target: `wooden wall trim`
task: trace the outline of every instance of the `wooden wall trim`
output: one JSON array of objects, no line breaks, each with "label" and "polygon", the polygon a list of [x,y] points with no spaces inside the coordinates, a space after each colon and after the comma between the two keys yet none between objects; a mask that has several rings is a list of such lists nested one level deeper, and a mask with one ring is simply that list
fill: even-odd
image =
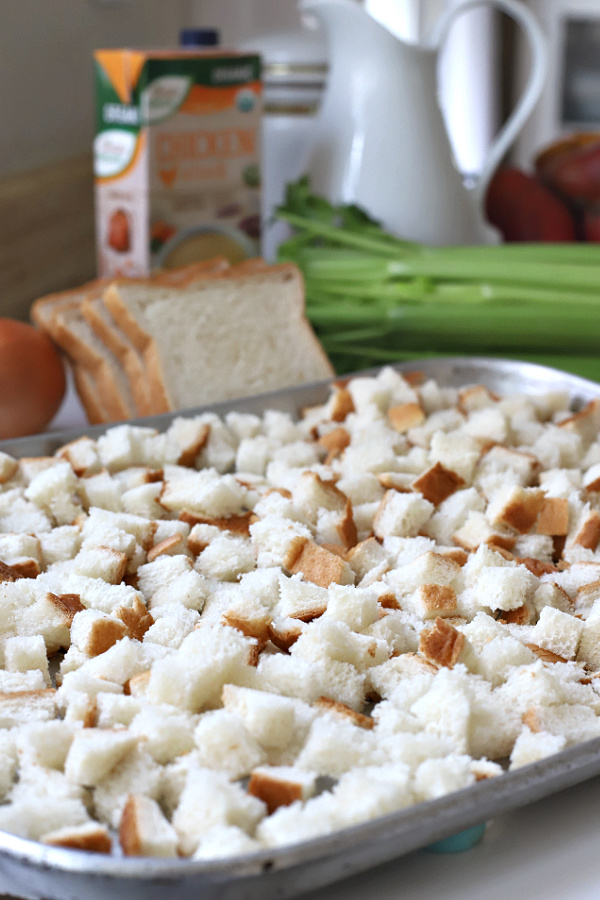
[{"label": "wooden wall trim", "polygon": [[91,154],[84,154],[27,172],[0,179],[0,315],[27,319],[32,301],[43,294],[76,286],[94,277],[96,270],[94,238],[94,205],[92,159]]}]

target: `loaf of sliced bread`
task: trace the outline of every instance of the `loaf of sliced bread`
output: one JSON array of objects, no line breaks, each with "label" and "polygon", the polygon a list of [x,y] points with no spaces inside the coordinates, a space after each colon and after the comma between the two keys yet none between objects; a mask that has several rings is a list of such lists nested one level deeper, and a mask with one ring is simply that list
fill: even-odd
[{"label": "loaf of sliced bread", "polygon": [[304,313],[304,292],[301,274],[294,265],[280,265],[235,277],[197,279],[180,288],[163,283],[120,282],[111,284],[104,293],[104,301],[117,324],[143,356],[152,395],[164,409],[175,410],[294,385],[333,376],[333,370]]}]

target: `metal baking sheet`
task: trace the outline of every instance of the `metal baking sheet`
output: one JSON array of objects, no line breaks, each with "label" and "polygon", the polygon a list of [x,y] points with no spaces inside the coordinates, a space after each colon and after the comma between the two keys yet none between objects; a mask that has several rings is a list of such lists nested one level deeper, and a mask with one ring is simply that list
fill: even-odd
[{"label": "metal baking sheet", "polygon": [[[0,832],[0,878],[4,891],[33,900],[104,900],[109,895],[115,900],[217,900],[283,900],[339,880],[388,861],[440,839],[600,774],[600,738],[573,747],[552,757],[432,801],[426,802],[318,839],[291,846],[213,862],[196,862],[188,859],[126,858],[55,848]],[[447,386],[483,384],[503,395],[568,389],[575,409],[600,395],[600,385],[559,371],[527,363],[481,358],[434,358],[394,366],[401,371],[417,370]],[[324,402],[331,382],[323,382],[192,410],[188,414],[211,410],[222,415],[231,410],[259,413],[273,407],[296,415],[301,408]],[[85,434],[98,435],[107,429],[102,426],[0,442],[0,450],[19,456],[48,455],[69,440]],[[174,417],[173,413],[140,420],[140,424],[166,429]]]}]

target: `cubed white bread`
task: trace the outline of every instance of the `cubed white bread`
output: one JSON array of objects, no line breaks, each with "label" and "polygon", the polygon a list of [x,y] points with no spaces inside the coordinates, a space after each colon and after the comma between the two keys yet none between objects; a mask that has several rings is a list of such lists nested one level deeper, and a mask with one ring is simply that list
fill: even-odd
[{"label": "cubed white bread", "polygon": [[186,418],[177,416],[171,423],[167,431],[167,436],[169,443],[174,443],[180,452],[177,458],[177,464],[194,467],[198,456],[208,440],[210,432],[210,425],[202,416]]},{"label": "cubed white bread", "polygon": [[466,519],[462,525],[451,537],[451,543],[455,544],[469,552],[475,551],[484,544],[491,544],[508,549],[514,546],[516,537],[503,526],[492,526],[484,513],[475,510],[469,512]]},{"label": "cubed white bread", "polygon": [[41,547],[39,538],[30,534],[0,534],[0,559],[7,565],[17,569],[19,573],[28,577],[35,577],[40,572],[43,561],[41,553]]},{"label": "cubed white bread", "polygon": [[164,765],[172,761],[178,756],[192,750],[194,746],[194,729],[196,725],[196,719],[178,709],[162,705],[144,705],[128,724],[130,733],[139,737],[143,742],[144,748],[158,764]]},{"label": "cubed white bread", "polygon": [[518,558],[533,558],[548,563],[552,562],[554,551],[553,541],[551,536],[542,534],[526,534],[518,537],[513,548],[512,553]]},{"label": "cubed white bread", "polygon": [[429,519],[434,511],[434,506],[417,493],[404,494],[391,490],[386,492],[373,519],[373,529],[376,537],[397,536],[414,537]]},{"label": "cubed white bread", "polygon": [[112,427],[97,440],[97,447],[102,464],[111,471],[117,471],[130,466],[147,465],[153,468],[159,468],[166,463],[174,463],[178,457],[179,451],[174,441],[170,440],[167,434],[159,434],[152,428],[125,424]]},{"label": "cubed white bread", "polygon": [[223,771],[232,779],[239,779],[248,776],[252,769],[266,760],[265,752],[255,737],[250,733],[243,718],[225,708],[206,712],[201,715],[194,733],[194,738],[197,749],[197,757],[201,766],[211,769]]},{"label": "cubed white bread", "polygon": [[564,737],[567,745],[571,745],[593,739],[600,735],[600,720],[594,710],[588,706],[579,704],[563,704],[555,706],[548,706],[532,707],[523,715],[523,722],[534,732],[547,732],[551,734]]},{"label": "cubed white bread", "polygon": [[136,599],[140,598],[139,592],[129,585],[122,583],[115,585],[109,584],[103,580],[80,575],[70,574],[64,582],[65,593],[79,595],[81,601],[84,606],[108,614],[114,613],[118,609],[122,607],[134,607]]},{"label": "cubed white bread", "polygon": [[368,670],[366,684],[367,690],[374,692],[383,699],[392,699],[392,702],[402,705],[403,700],[410,705],[419,697],[426,693],[431,687],[437,670],[433,665],[414,653],[404,653]]},{"label": "cubed white bread", "polygon": [[56,461],[56,464],[38,473],[29,483],[24,494],[25,498],[51,513],[59,525],[70,524],[80,511],[80,507],[72,502],[71,497],[76,494],[79,482],[70,464],[65,461]]},{"label": "cubed white bread", "polygon": [[126,491],[121,496],[122,506],[125,512],[150,519],[158,519],[165,511],[158,502],[162,491],[162,482],[158,481],[133,487]]},{"label": "cubed white bread", "polygon": [[0,495],[0,530],[5,533],[14,532],[34,533],[39,536],[40,534],[50,532],[55,523],[48,514],[34,503],[27,500],[23,497],[21,488],[7,491]]},{"label": "cubed white bread", "polygon": [[173,471],[168,465],[164,471],[165,480],[160,502],[163,507],[172,512],[179,512],[183,510],[210,517],[227,517],[243,512],[248,500],[248,490],[244,487],[230,474],[220,475],[215,468],[208,468],[200,471],[186,470],[185,474],[177,473],[177,477],[172,477]]},{"label": "cubed white bread", "polygon": [[127,566],[127,558],[126,554],[108,547],[97,546],[82,548],[73,561],[71,571],[76,575],[81,575],[91,578],[97,578],[114,585],[119,584],[123,579]]},{"label": "cubed white bread", "polygon": [[578,466],[583,454],[584,450],[581,438],[577,433],[548,423],[542,432],[531,445],[530,450],[539,460],[544,469],[559,468],[572,468]]},{"label": "cubed white bread", "polygon": [[278,847],[314,839],[322,835],[329,834],[340,827],[337,814],[337,806],[335,800],[330,792],[325,792],[310,799],[305,803],[295,802],[288,806],[282,806],[262,821],[257,828],[257,837],[262,845],[268,847]]},{"label": "cubed white bread", "polygon": [[119,760],[99,781],[95,788],[93,797],[94,811],[96,818],[113,828],[118,830],[123,810],[131,794],[147,796],[156,800],[160,797],[163,768],[143,749],[143,743],[132,749]]},{"label": "cubed white bread", "polygon": [[[409,614],[399,610],[390,609],[369,628],[367,633],[376,639],[385,641],[388,647],[388,653],[390,657],[397,657],[403,654],[416,652],[418,648],[418,634],[409,620]],[[372,670],[368,669],[367,675]]]},{"label": "cubed white bread", "polygon": [[316,662],[333,660],[351,665],[360,671],[374,665],[379,665],[388,658],[387,644],[382,641],[378,642],[374,637],[353,632],[344,622],[324,616],[308,625],[289,651],[294,659],[298,657]]},{"label": "cubed white bread", "polygon": [[327,589],[328,593],[327,608],[325,613],[326,617],[344,623],[351,631],[364,633],[371,625],[379,619],[379,612],[378,591],[335,584]]},{"label": "cubed white bread", "polygon": [[109,729],[121,726],[128,726],[142,709],[142,702],[138,697],[108,692],[101,692],[96,695],[95,701],[96,711],[96,719],[95,724],[100,728]]},{"label": "cubed white bread", "polygon": [[94,786],[100,783],[137,745],[137,738],[122,730],[87,728],[76,733],[70,746],[65,763],[65,773],[71,782],[86,786]]},{"label": "cubed white bread", "polygon": [[522,665],[529,665],[535,662],[536,657],[534,653],[519,640],[507,633],[489,639],[477,654],[476,670],[495,687],[507,679],[512,669]]},{"label": "cubed white bread", "polygon": [[4,666],[10,672],[42,671],[46,685],[50,687],[50,681],[46,645],[44,639],[41,635],[25,637],[8,637],[4,644]]},{"label": "cubed white bread", "polygon": [[560,681],[553,672],[538,659],[535,663],[525,666],[521,666],[510,673],[505,683],[496,688],[495,692],[496,696],[506,707],[510,706],[514,711],[523,713],[532,706],[549,706],[559,704],[564,701],[564,694]]},{"label": "cubed white bread", "polygon": [[496,444],[483,454],[477,465],[475,476],[475,483],[487,497],[491,497],[497,490],[506,485],[519,485],[523,487],[530,486],[540,466],[539,461],[531,454],[513,449],[513,448]]},{"label": "cubed white bread", "polygon": [[59,828],[42,835],[40,839],[42,843],[53,846],[99,853],[110,853],[112,848],[112,839],[108,830],[94,821],[82,825]]},{"label": "cubed white bread", "polygon": [[153,613],[154,623],[144,635],[144,642],[155,643],[174,649],[178,649],[185,638],[194,628],[201,618],[196,610],[189,609],[180,603],[172,604],[165,604],[154,608]]},{"label": "cubed white bread", "polygon": [[413,703],[410,710],[427,730],[449,739],[458,754],[467,752],[469,724],[471,706],[467,680],[463,673],[442,668],[435,677],[429,690]]},{"label": "cubed white bread", "polygon": [[43,569],[55,563],[72,559],[77,553],[81,544],[81,530],[76,526],[65,525],[54,529],[48,533],[42,533],[37,536],[39,541]]},{"label": "cubed white bread", "polygon": [[219,707],[221,695],[224,683],[235,683],[242,679],[246,670],[251,667],[253,651],[257,641],[246,637],[236,629],[217,625],[208,625],[192,631],[183,641],[178,651],[167,658],[158,660],[153,664],[148,685],[147,696],[152,703],[165,703],[192,712]]},{"label": "cubed white bread", "polygon": [[73,738],[74,730],[72,724],[60,719],[25,725],[17,730],[15,736],[15,745],[17,749],[21,766],[40,766],[52,769],[62,770]]},{"label": "cubed white bread", "polygon": [[224,581],[235,581],[243,574],[253,570],[256,566],[256,560],[254,547],[249,539],[228,533],[219,533],[199,555],[195,567],[202,575]]},{"label": "cubed white bread", "polygon": [[102,654],[92,658],[84,663],[79,671],[114,683],[125,684],[133,681],[136,676],[141,676],[146,673],[155,661],[164,659],[170,655],[169,649],[157,644],[149,643],[144,643],[125,637],[115,643]]},{"label": "cubed white bread", "polygon": [[41,670],[30,670],[26,672],[10,672],[4,669],[0,669],[0,694],[22,691],[33,691],[44,690],[47,686],[44,674]]},{"label": "cubed white bread", "polygon": [[584,628],[584,622],[567,613],[549,606],[541,608],[538,621],[531,634],[531,642],[560,656],[567,660],[575,658],[580,639]]},{"label": "cubed white bread", "polygon": [[119,827],[119,840],[121,848],[126,856],[176,857],[178,840],[175,830],[166,819],[156,801],[145,795],[130,794],[123,810]]},{"label": "cubed white bread", "polygon": [[291,742],[295,734],[297,702],[290,698],[261,691],[233,685],[224,685],[222,698],[225,709],[241,718],[250,734],[265,748],[283,749]]},{"label": "cubed white bread", "polygon": [[421,801],[436,799],[447,794],[467,787],[474,783],[476,779],[471,769],[472,761],[471,756],[464,754],[450,754],[444,759],[436,759],[426,760],[419,765],[414,774],[413,788],[416,798]]},{"label": "cubed white bread", "polygon": [[294,697],[310,704],[320,697],[325,695],[348,705],[357,710],[363,708],[365,691],[365,676],[357,671],[351,664],[333,660],[316,662],[311,660],[280,654],[267,655],[263,653],[256,673],[255,686],[259,689],[290,697]]},{"label": "cubed white bread", "polygon": [[201,611],[207,596],[207,585],[204,576],[193,569],[191,560],[185,555],[172,556],[164,555],[156,558],[153,562],[140,566],[137,572],[139,589],[152,609],[168,603],[178,603],[190,609]]},{"label": "cubed white bread", "polygon": [[430,451],[431,463],[439,462],[446,468],[458,474],[465,481],[467,485],[471,484],[475,467],[479,459],[481,450],[481,440],[464,432],[454,432],[436,431],[431,438]]},{"label": "cubed white bread", "polygon": [[301,575],[293,575],[289,577],[281,575],[279,579],[279,601],[274,610],[276,616],[284,618],[296,618],[307,621],[323,614],[327,608],[330,594],[328,589],[304,580]]},{"label": "cubed white bread", "polygon": [[102,471],[81,479],[80,492],[86,509],[94,508],[119,513],[123,511],[122,496],[122,490],[117,480],[107,471]]},{"label": "cubed white bread", "polygon": [[525,725],[516,740],[510,756],[510,770],[515,769],[554,755],[564,749],[566,745],[566,740],[563,736],[551,734],[547,732],[533,732]]},{"label": "cubed white bread", "polygon": [[38,841],[46,834],[64,827],[75,827],[89,822],[89,817],[84,803],[77,799],[63,799],[59,804],[54,797],[38,797],[34,795],[25,799],[0,806],[0,829],[16,835]]},{"label": "cubed white bread", "polygon": [[278,566],[282,567],[292,544],[298,538],[310,539],[313,535],[308,526],[296,521],[276,516],[268,516],[253,522],[250,526],[250,536],[255,549],[257,566],[262,568]]},{"label": "cubed white bread", "polygon": [[199,768],[193,772],[193,776],[188,779],[172,818],[172,824],[178,834],[181,852],[185,855],[191,855],[197,848],[202,837],[216,825],[236,825],[248,833],[252,833],[258,823],[264,816],[266,808],[261,801],[247,794],[239,784],[231,783],[225,776],[213,771]]},{"label": "cubed white bread", "polygon": [[310,771],[322,776],[338,777],[353,768],[368,765],[376,754],[376,740],[374,731],[365,729],[353,724],[349,719],[325,715],[316,717],[311,726],[305,743],[294,763],[301,769]]},{"label": "cubed white bread", "polygon": [[403,565],[397,566],[395,570],[388,573],[385,580],[398,596],[408,596],[423,585],[433,584],[448,586],[453,585],[460,570],[460,566],[452,560],[428,549],[425,553],[420,554],[413,560]]},{"label": "cubed white bread", "polygon": [[192,860],[206,861],[250,854],[262,849],[260,842],[250,837],[242,828],[232,825],[216,825],[202,836],[196,850],[192,855]]},{"label": "cubed white bread", "polygon": [[71,628],[71,646],[90,657],[102,654],[126,635],[126,627],[121,620],[95,609],[85,609],[74,616]]},{"label": "cubed white bread", "polygon": [[389,562],[388,557],[380,542],[373,537],[369,537],[354,546],[347,554],[347,561],[355,574],[358,582],[365,578],[371,572],[375,571],[379,574],[383,574],[389,567]]},{"label": "cubed white bread", "polygon": [[265,803],[269,814],[273,813],[276,809],[282,806],[288,806],[295,801],[306,802],[316,791],[316,777],[315,773],[305,771],[293,766],[259,766],[252,771],[248,786],[248,791],[252,796],[256,796]]},{"label": "cubed white bread", "polygon": [[56,451],[56,456],[69,462],[75,473],[79,477],[93,474],[99,470],[101,464],[95,441],[91,438],[87,436],[83,436],[64,445]]},{"label": "cubed white bread", "polygon": [[116,546],[111,542],[105,539],[103,532],[115,533],[117,531],[124,532],[134,538],[135,542],[146,549],[150,548],[153,543],[155,528],[154,522],[137,515],[121,512],[112,512],[108,510],[92,507],[89,511],[89,518],[84,524],[82,534],[86,542],[89,537],[96,536],[99,543],[108,546],[112,546],[116,549],[121,549],[126,552],[125,548]]},{"label": "cubed white bread", "polygon": [[10,729],[31,722],[38,722],[53,719],[56,714],[56,693],[54,689],[48,688],[43,690],[23,691],[16,691],[0,694],[0,728]]},{"label": "cubed white bread", "polygon": [[531,599],[538,585],[537,578],[523,566],[510,567],[486,566],[481,570],[477,576],[474,588],[482,604],[493,610],[514,610],[528,603]]}]

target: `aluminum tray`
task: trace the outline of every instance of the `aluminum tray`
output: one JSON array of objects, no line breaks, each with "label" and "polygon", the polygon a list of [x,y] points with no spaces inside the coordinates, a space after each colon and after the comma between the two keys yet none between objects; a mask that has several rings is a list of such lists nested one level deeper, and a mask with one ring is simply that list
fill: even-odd
[{"label": "aluminum tray", "polygon": [[[182,859],[126,858],[55,848],[0,832],[0,880],[5,891],[34,900],[104,900],[108,896],[116,900],[197,900],[267,900],[292,897],[365,870],[474,825],[600,774],[600,738],[571,748],[549,758],[457,792],[302,844],[209,863]],[[449,358],[422,360],[396,366],[401,371],[418,369],[447,387],[481,383],[502,394],[568,389],[575,409],[600,395],[600,385],[548,368],[526,363],[480,358]],[[323,402],[328,392],[329,381],[202,408],[222,414],[232,410],[260,413],[270,407],[296,414],[300,408]],[[64,442],[85,433],[80,429],[1,442],[0,449],[19,456],[52,454]],[[174,416],[169,414],[143,420],[143,424],[166,429]],[[97,435],[106,429],[98,426],[84,430],[86,434]]]}]

